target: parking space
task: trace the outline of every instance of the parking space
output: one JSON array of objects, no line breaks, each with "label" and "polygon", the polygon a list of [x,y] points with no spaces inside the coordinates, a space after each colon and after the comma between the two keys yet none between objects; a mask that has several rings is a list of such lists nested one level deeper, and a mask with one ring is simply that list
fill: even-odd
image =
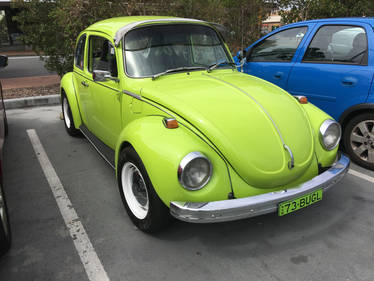
[{"label": "parking space", "polygon": [[[76,211],[109,280],[216,280],[374,280],[374,270],[372,263],[374,256],[374,193],[373,172],[352,165],[352,169],[371,178],[366,179],[348,173],[343,182],[324,195],[324,200],[307,208],[283,217],[272,214],[245,220],[220,224],[198,225],[175,221],[166,231],[153,235],[144,234],[134,227],[123,208],[113,170],[96,152],[86,139],[69,137],[60,118],[60,106],[27,109],[11,110],[7,112],[10,132],[6,142],[4,166],[5,189],[10,213],[13,240],[10,252],[0,259],[0,280],[88,280],[87,267],[82,264],[81,258],[58,207],[50,186],[42,170],[26,130],[34,129],[71,203],[70,207]],[[93,274],[91,280],[102,280]]]}]

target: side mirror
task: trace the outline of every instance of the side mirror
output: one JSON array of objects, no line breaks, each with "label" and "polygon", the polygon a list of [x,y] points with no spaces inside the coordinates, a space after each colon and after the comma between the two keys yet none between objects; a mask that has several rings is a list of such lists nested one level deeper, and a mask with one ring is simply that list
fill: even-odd
[{"label": "side mirror", "polygon": [[246,57],[247,53],[245,49],[238,51],[237,57],[239,61],[239,63],[238,67],[242,68],[241,69],[241,72],[243,72],[243,67],[246,62]]},{"label": "side mirror", "polygon": [[247,55],[247,51],[244,49],[239,51],[237,56],[238,56],[239,61],[242,62],[243,60],[244,59],[245,59]]},{"label": "side mirror", "polygon": [[109,71],[99,70],[94,70],[93,73],[93,80],[96,82],[106,82],[104,81],[112,80],[116,82],[119,82],[119,79],[115,77],[112,77],[110,72]]},{"label": "side mirror", "polygon": [[0,67],[3,68],[1,67],[6,67],[8,64],[8,58],[6,56],[0,55]]}]

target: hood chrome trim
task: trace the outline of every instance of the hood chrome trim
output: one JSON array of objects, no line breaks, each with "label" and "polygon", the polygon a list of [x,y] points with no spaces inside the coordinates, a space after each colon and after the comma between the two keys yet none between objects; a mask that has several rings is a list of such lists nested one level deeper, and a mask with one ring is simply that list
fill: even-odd
[{"label": "hood chrome trim", "polygon": [[291,163],[293,168],[294,159],[292,151],[290,147],[286,144],[282,135],[279,128],[270,114],[264,107],[264,106],[258,102],[255,98],[245,91],[237,86],[231,83],[217,77],[212,76],[204,73],[201,74],[203,75],[213,79],[220,81],[236,89],[247,96],[248,97],[254,102],[257,104],[270,120],[275,128],[280,138],[284,148],[286,149],[289,154],[291,158],[291,162],[289,164]]},{"label": "hood chrome trim", "polygon": [[194,19],[184,18],[163,18],[159,19],[156,19],[144,20],[130,23],[124,26],[117,31],[114,38],[114,42],[117,48],[120,43],[121,39],[131,30],[139,25],[144,24],[158,22],[199,22],[204,23],[205,21],[198,20]]}]

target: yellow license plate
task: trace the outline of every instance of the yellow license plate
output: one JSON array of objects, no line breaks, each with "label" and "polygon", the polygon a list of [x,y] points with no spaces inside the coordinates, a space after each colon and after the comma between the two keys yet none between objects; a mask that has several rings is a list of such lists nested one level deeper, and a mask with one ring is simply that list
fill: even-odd
[{"label": "yellow license plate", "polygon": [[313,192],[291,200],[283,202],[278,205],[278,215],[281,216],[285,215],[298,210],[302,208],[306,207],[321,200],[322,200],[322,196],[323,192],[322,189],[320,189]]}]

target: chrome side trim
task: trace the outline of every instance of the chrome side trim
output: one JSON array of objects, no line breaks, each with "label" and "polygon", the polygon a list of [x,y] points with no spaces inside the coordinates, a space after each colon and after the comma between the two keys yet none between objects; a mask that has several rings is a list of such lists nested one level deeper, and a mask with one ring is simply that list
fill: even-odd
[{"label": "chrome side trim", "polygon": [[133,93],[125,90],[121,91],[125,94],[130,96],[139,100],[142,100],[140,95]]},{"label": "chrome side trim", "polygon": [[139,21],[130,23],[120,28],[116,33],[114,38],[114,42],[117,48],[120,43],[121,39],[131,30],[136,27],[142,24],[145,24],[157,22],[205,22],[203,21],[194,19],[182,18],[163,18],[159,19],[152,19]]},{"label": "chrome side trim", "polygon": [[349,168],[350,162],[349,158],[342,154],[339,160],[335,163],[325,172],[300,185],[290,189],[267,193],[259,195],[244,198],[218,201],[208,202],[170,202],[170,214],[183,221],[195,223],[211,223],[229,221],[242,219],[261,215],[277,211],[279,203],[296,198],[315,191],[322,188],[324,192],[341,180],[347,172]]}]

